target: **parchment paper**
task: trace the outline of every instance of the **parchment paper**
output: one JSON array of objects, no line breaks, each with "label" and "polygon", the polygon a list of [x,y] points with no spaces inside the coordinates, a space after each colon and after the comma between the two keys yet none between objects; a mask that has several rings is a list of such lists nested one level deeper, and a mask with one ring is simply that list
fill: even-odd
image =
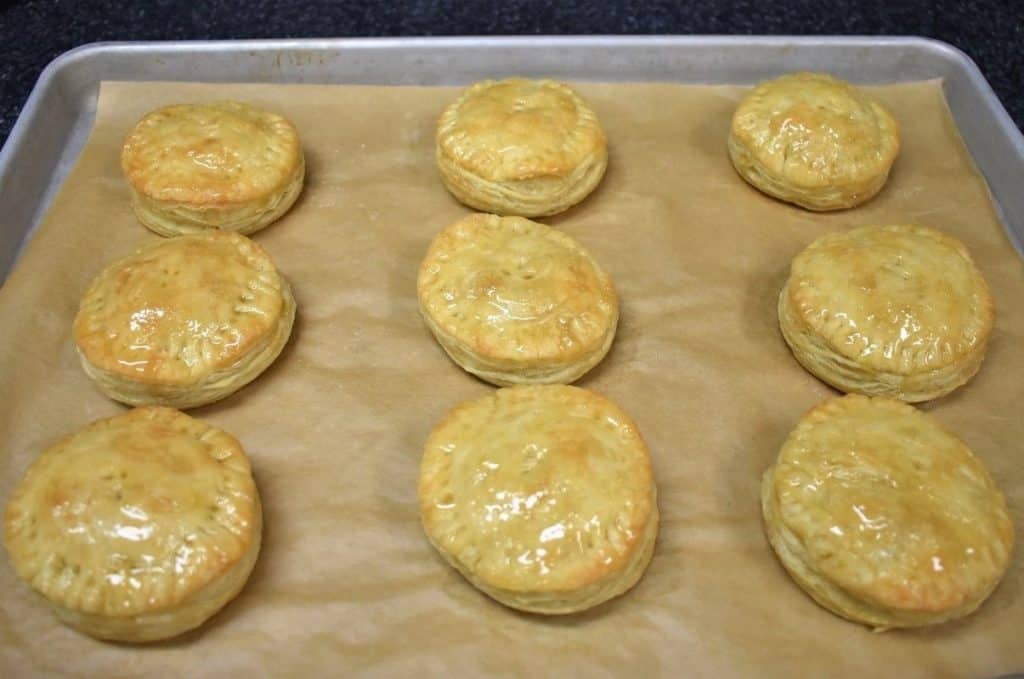
[{"label": "parchment paper", "polygon": [[1007,495],[1018,532],[1024,529],[1024,417],[1020,417],[1024,362],[1024,268],[997,220],[987,191],[955,129],[937,81],[875,89],[902,125],[904,146],[886,189],[865,207],[835,214],[815,214],[765,198],[736,176],[725,153],[728,121],[743,88],[660,84],[579,84],[600,115],[610,141],[611,164],[601,187],[576,209],[546,221],[579,239],[614,277],[623,306],[619,333],[609,357],[578,384],[607,394],[635,418],[653,453],[662,520],[657,549],[647,574],[628,595],[581,615],[550,619],[511,612],[480,594],[436,556],[421,533],[415,492],[419,459],[428,431],[451,407],[493,388],[465,374],[446,357],[418,317],[414,282],[418,264],[434,234],[469,211],[444,191],[433,164],[434,120],[456,89],[104,82],[93,135],[37,236],[0,293],[0,496],[4,501],[32,459],[49,443],[94,419],[123,410],[96,392],[77,363],[69,330],[82,292],[102,266],[157,238],[135,221],[117,161],[121,140],[141,114],[169,102],[238,98],[284,113],[301,131],[308,164],[307,188],[287,217],[256,236],[291,282],[299,305],[298,325],[284,354],[259,380],[219,404],[189,412],[237,435],[251,456],[265,511],[264,551],[244,592],[197,633],[145,648],[95,642],[61,625],[5,562],[0,568],[0,675],[207,676],[355,675],[448,676],[993,676],[1024,668],[1024,573],[1018,548],[1006,579],[976,615],[935,629],[876,634],[824,611],[790,581],[763,538],[758,497],[760,476],[804,411],[836,393],[805,372],[790,355],[778,331],[775,302],[792,257],[819,234],[864,224],[919,221],[964,239],[994,291],[999,314],[988,357],[976,380],[926,408],[973,447]]}]

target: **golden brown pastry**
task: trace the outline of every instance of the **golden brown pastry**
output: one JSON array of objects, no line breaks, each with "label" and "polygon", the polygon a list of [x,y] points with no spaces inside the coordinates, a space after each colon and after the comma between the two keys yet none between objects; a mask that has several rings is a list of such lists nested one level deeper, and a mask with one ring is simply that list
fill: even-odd
[{"label": "golden brown pastry", "polygon": [[72,329],[83,368],[107,397],[132,405],[162,405],[188,409],[225,398],[253,380],[275,360],[289,339],[296,307],[288,284],[259,245],[235,232],[214,231],[162,240],[108,266],[95,278],[84,295]]},{"label": "golden brown pastry", "polygon": [[1005,500],[985,468],[965,444],[912,406],[890,399],[851,395],[826,402],[807,413],[782,447],[776,464],[765,473],[762,485],[764,523],[770,543],[787,571],[815,601],[841,617],[880,629],[935,624],[964,616],[977,609],[995,588],[1008,567],[1014,533]]},{"label": "golden brown pastry", "polygon": [[473,214],[453,224],[436,236],[421,265],[418,280],[419,308],[428,327],[451,358],[464,369],[496,385],[573,382],[597,364],[607,354],[615,334],[618,317],[618,301],[611,280],[588,253],[569,236],[550,227],[518,217]]},{"label": "golden brown pastry", "polygon": [[169,638],[198,627],[237,595],[246,582],[258,556],[261,539],[261,506],[248,461],[240,444],[231,435],[169,408],[147,407],[97,421],[50,447],[32,464],[10,498],[5,515],[5,545],[16,573],[51,604],[59,620],[84,633],[102,639],[142,643]]},{"label": "golden brown pastry", "polygon": [[459,201],[478,210],[505,215],[531,217],[557,214],[580,202],[597,187],[606,169],[607,155],[605,135],[593,110],[570,86],[551,80],[531,80],[515,78],[501,81],[486,80],[472,85],[441,114],[436,135],[436,158],[443,183]]},{"label": "golden brown pastry", "polygon": [[138,219],[147,227],[164,237],[217,229],[249,234],[265,227],[282,216],[294,203],[302,189],[305,163],[297,131],[287,119],[243,103],[229,101],[205,104],[182,104],[161,108],[144,116],[125,140],[121,156],[122,169],[132,189],[134,209]]},{"label": "golden brown pastry", "polygon": [[962,242],[924,226],[899,225],[862,227],[846,232],[828,234],[816,240],[793,260],[789,278],[780,294],[778,312],[782,334],[798,361],[813,374],[842,391],[893,397],[913,403],[945,395],[968,381],[980,368],[994,320],[993,301],[986,283]]},{"label": "golden brown pastry", "polygon": [[600,395],[573,386],[551,385],[506,388],[455,408],[434,430],[427,441],[421,467],[419,494],[423,527],[433,547],[477,588],[506,606],[536,613],[563,614],[589,609],[627,591],[640,579],[652,556],[658,527],[658,509],[649,453],[635,425],[623,411]]},{"label": "golden brown pastry", "polygon": [[865,202],[877,194],[885,183],[900,146],[898,124],[884,107],[847,82],[820,73],[794,73],[759,84],[743,99],[733,115],[728,144],[730,158],[740,176],[766,194],[811,210],[823,211],[850,208]]}]

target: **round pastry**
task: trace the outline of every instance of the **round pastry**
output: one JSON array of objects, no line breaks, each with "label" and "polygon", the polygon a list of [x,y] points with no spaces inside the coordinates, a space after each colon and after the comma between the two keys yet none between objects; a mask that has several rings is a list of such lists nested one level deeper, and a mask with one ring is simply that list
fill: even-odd
[{"label": "round pastry", "polygon": [[886,398],[851,395],[828,401],[807,413],[784,444],[775,465],[762,477],[762,506],[767,537],[787,572],[818,603],[839,616],[879,629],[935,624],[964,616],[977,609],[995,588],[1008,567],[1013,541],[1013,529],[1005,501],[986,469],[965,444],[910,405]]},{"label": "round pastry", "polygon": [[924,226],[866,226],[846,232],[828,234],[816,240],[792,261],[790,276],[779,296],[778,312],[782,334],[797,360],[812,374],[842,391],[894,397],[909,402],[926,401],[947,394],[970,379],[980,368],[994,321],[994,306],[988,287],[962,242]]},{"label": "round pastry", "polygon": [[282,216],[294,203],[302,189],[305,165],[297,130],[285,118],[239,102],[219,102],[207,104],[184,104],[165,107],[145,115],[125,140],[121,156],[122,169],[132,189],[134,210],[138,218],[146,227],[163,236],[172,236],[217,229],[249,234],[265,227]]},{"label": "round pastry", "polygon": [[117,641],[144,642],[170,638],[199,626],[237,595],[249,577],[259,553],[262,525],[260,502],[246,455],[237,440],[228,434],[173,409],[148,406],[95,422],[50,447],[32,464],[10,498],[5,515],[5,545],[17,575],[48,600],[61,621],[90,636]]},{"label": "round pastry", "polygon": [[509,79],[500,81],[486,80],[472,85],[442,113],[438,123],[436,157],[443,183],[459,201],[476,209],[497,214],[530,217],[557,214],[580,202],[597,187],[606,169],[607,153],[605,135],[593,110],[566,84],[550,80]]},{"label": "round pastry", "polygon": [[419,269],[418,288],[420,310],[428,327],[451,358],[465,370],[497,385],[573,382],[597,364],[607,354],[615,334],[618,317],[617,295],[609,277],[577,242],[560,231],[522,218],[475,214],[454,223],[434,239]]},{"label": "round pastry", "polygon": [[276,359],[289,338],[295,314],[295,303],[288,284],[259,245],[238,233],[214,231],[162,240],[108,266],[95,278],[84,295],[72,329],[83,368],[107,397],[131,405],[161,405],[184,408],[201,406],[226,397],[253,380]]},{"label": "round pastry", "polygon": [[508,607],[542,614],[566,614],[594,607],[629,590],[640,578],[652,557],[658,526],[656,494],[649,453],[634,423],[620,408],[598,394],[568,385],[505,388],[456,408],[433,430],[425,446],[419,484],[421,516],[427,537],[444,559],[483,592]]},{"label": "round pastry", "polygon": [[759,84],[741,102],[733,116],[728,142],[729,155],[738,173],[749,183],[766,194],[811,210],[823,211],[850,208],[867,201],[881,190],[899,150],[899,126],[886,109],[850,84],[824,74],[795,73]]}]

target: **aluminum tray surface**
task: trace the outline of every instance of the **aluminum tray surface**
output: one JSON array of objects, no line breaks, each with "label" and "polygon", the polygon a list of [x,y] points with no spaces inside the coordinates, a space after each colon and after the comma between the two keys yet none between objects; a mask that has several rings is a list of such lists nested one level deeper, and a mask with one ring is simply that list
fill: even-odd
[{"label": "aluminum tray surface", "polygon": [[210,42],[99,43],[78,48],[57,58],[43,72],[0,154],[0,278],[4,279],[83,147],[95,115],[99,84],[102,80],[230,82],[330,83],[397,85],[461,85],[484,77],[545,76],[570,80],[750,84],[786,71],[822,70],[861,84],[943,78],[945,94],[963,138],[987,180],[1012,242],[1023,255],[1024,251],[1024,139],[971,58],[946,43],[917,38],[839,37],[768,37],[596,36],[592,37],[544,37],[335,39]]}]

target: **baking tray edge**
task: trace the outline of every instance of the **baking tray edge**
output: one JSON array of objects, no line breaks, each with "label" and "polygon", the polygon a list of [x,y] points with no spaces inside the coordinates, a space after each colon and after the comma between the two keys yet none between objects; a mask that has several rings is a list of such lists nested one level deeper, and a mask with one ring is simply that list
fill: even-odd
[{"label": "baking tray edge", "polygon": [[947,99],[963,138],[987,181],[1006,231],[1019,253],[1024,251],[1024,163],[1024,139],[972,59],[948,43],[917,37],[817,36],[526,36],[518,37],[379,38],[95,43],[73,49],[52,61],[41,74],[0,153],[0,275],[4,280],[79,154],[93,122],[100,80],[169,80],[178,81],[454,85],[482,78],[516,74],[587,80],[623,80],[750,84],[789,70],[824,70],[860,83],[943,78]]}]

